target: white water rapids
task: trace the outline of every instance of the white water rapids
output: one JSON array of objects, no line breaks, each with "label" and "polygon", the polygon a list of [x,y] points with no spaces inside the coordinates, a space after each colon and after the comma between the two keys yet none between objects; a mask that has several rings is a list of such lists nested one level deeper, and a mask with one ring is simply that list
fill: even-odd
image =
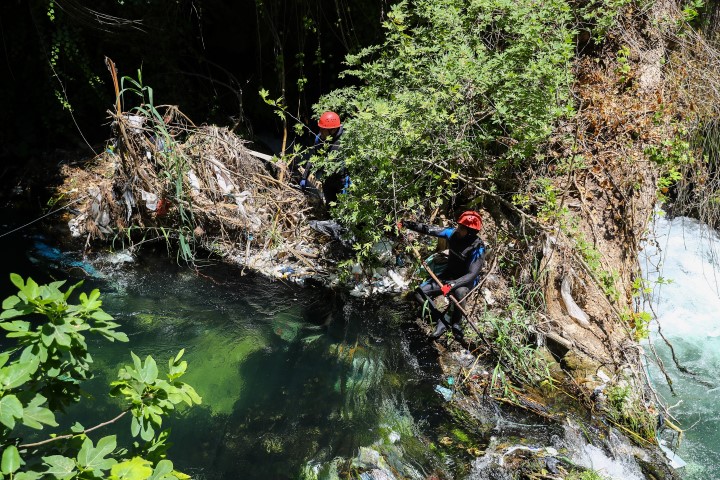
[{"label": "white water rapids", "polygon": [[[670,412],[686,431],[676,452],[687,464],[683,471],[683,478],[689,480],[720,479],[720,364],[720,237],[717,232],[694,220],[682,217],[671,220],[658,216],[640,259],[644,277],[652,282],[648,285],[652,289],[650,304],[657,315],[657,322],[651,326],[650,339],[673,382],[674,396],[658,366],[649,361],[648,368],[654,386],[670,407]],[[659,332],[672,344],[679,364],[695,374],[695,378],[678,370],[672,358],[671,352]],[[645,344],[650,359],[650,345]],[[666,432],[665,438],[672,439]]]}]

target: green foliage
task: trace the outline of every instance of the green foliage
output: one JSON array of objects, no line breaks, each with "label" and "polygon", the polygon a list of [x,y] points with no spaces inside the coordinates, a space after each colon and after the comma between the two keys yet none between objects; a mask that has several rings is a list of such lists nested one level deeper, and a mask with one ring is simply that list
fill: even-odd
[{"label": "green foliage", "polygon": [[625,382],[620,382],[605,389],[605,394],[607,398],[607,403],[606,416],[614,423],[623,427],[637,437],[633,438],[653,442],[656,440],[656,418],[648,411],[640,398],[633,395],[633,390],[629,384]]},{"label": "green foliage", "polygon": [[62,9],[56,10],[55,0],[48,0],[47,5],[46,15],[50,23],[49,63],[54,76],[59,80],[60,85],[54,83],[53,94],[64,110],[73,111],[63,84],[64,81],[73,81],[79,76],[85,88],[91,88],[97,96],[101,95],[102,84],[100,78],[92,70],[88,56],[82,51],[82,32],[74,23],[65,21],[63,12],[63,21],[59,21],[58,15]]},{"label": "green foliage", "polygon": [[631,0],[591,0],[579,8],[578,15],[584,25],[583,26],[592,32],[592,36],[596,43],[600,43],[611,28],[616,25],[616,20],[618,16],[626,6],[631,4]]},{"label": "green foliage", "polygon": [[658,190],[658,196],[660,200],[664,200],[670,188],[683,178],[681,171],[683,168],[693,163],[695,158],[690,142],[682,138],[686,132],[682,129],[677,135],[670,139],[666,139],[659,145],[653,145],[646,148],[644,152],[649,159],[660,167],[661,171],[657,184]]},{"label": "green foliage", "polygon": [[620,77],[621,82],[625,82],[629,79],[631,71],[632,70],[629,61],[629,59],[631,52],[628,46],[624,45],[619,49],[616,60],[618,64],[616,71]]},{"label": "green foliage", "polygon": [[[185,372],[187,364],[181,360],[183,351],[169,361],[167,379],[159,379],[157,366],[151,356],[143,363],[133,354],[134,366],[125,366],[120,371],[113,391],[123,395],[128,409],[109,422],[117,421],[129,411],[132,417],[131,433],[146,441],[142,444],[135,443],[132,449],[117,449],[116,436],[104,436],[95,442],[87,435],[90,430],[77,423],[69,433],[53,434],[47,440],[23,445],[18,430],[22,426],[37,430],[58,426],[55,414],[81,399],[80,382],[91,377],[90,366],[92,360],[85,337],[85,332],[97,335],[110,341],[128,341],[127,336],[116,329],[120,326],[103,310],[99,290],[78,294],[78,303],[70,303],[70,298],[82,282],[63,290],[64,281],[53,282],[47,285],[38,285],[35,281],[11,274],[10,279],[19,291],[3,301],[0,325],[10,342],[0,354],[0,448],[2,452],[1,473],[20,480],[45,478],[54,479],[180,479],[189,477],[173,470],[171,461],[164,460],[167,432],[157,433],[163,417],[181,403],[191,405],[200,403],[200,398],[190,386],[178,380]],[[62,449],[53,448],[63,441]]]},{"label": "green foliage", "polygon": [[187,362],[181,361],[184,351],[180,351],[177,356],[169,361],[167,379],[158,378],[159,373],[155,360],[150,356],[146,357],[144,364],[135,354],[131,353],[135,365],[122,367],[118,374],[118,380],[111,383],[113,387],[111,395],[124,397],[126,403],[131,405],[130,410],[133,415],[131,422],[131,433],[135,436],[139,435],[143,440],[148,441],[152,440],[156,434],[156,430],[161,427],[163,414],[174,409],[177,404],[184,403],[190,406],[201,403],[201,399],[192,387],[176,380],[187,370]]},{"label": "green foliage", "polygon": [[577,472],[571,473],[565,477],[565,480],[608,480],[608,477],[599,472],[595,470],[586,470],[582,472]]},{"label": "green foliage", "polygon": [[[632,328],[634,337],[638,341],[648,338],[649,334],[649,327],[653,317],[650,312],[642,311],[629,311],[622,314],[624,321]],[[634,298],[640,298],[653,292],[652,284],[659,285],[672,283],[672,280],[659,276],[653,283],[641,277],[636,277],[633,282],[632,289],[632,294]]]},{"label": "green foliage", "polygon": [[348,70],[345,75],[357,78],[361,86],[335,90],[321,99],[315,110],[334,109],[347,118],[342,156],[354,178],[349,194],[340,200],[336,215],[348,225],[362,225],[364,242],[372,245],[383,225],[387,230],[401,214],[436,208],[453,195],[460,176],[499,176],[530,158],[536,146],[545,140],[557,118],[570,114],[569,87],[572,82],[569,66],[573,51],[570,8],[564,0],[519,3],[502,0],[420,0],[412,3],[402,2],[392,7],[385,24],[386,36],[384,44],[368,48],[347,57]]},{"label": "green foliage", "polygon": [[682,11],[683,21],[690,23],[697,19],[700,13],[705,7],[705,2],[702,0],[690,0],[682,5]]},{"label": "green foliage", "polygon": [[[538,353],[531,338],[533,322],[528,311],[516,300],[512,301],[506,310],[506,316],[499,317],[489,312],[482,317],[478,325],[484,338],[491,347],[497,362],[493,375],[492,387],[496,389],[507,388],[505,377],[509,376],[525,384],[539,384],[550,379],[547,363]],[[511,396],[506,389],[503,396]]]}]

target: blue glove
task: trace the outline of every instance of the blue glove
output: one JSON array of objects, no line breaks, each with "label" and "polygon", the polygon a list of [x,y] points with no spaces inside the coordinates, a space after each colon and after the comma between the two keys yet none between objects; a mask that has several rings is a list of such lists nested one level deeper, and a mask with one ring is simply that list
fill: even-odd
[{"label": "blue glove", "polygon": [[300,188],[304,190],[307,186],[307,180],[305,179],[301,179],[299,183]]}]

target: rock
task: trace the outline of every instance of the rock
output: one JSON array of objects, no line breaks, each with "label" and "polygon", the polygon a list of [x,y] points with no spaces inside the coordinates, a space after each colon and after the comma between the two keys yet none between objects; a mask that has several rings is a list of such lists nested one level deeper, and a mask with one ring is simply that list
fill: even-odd
[{"label": "rock", "polygon": [[578,377],[586,377],[596,372],[600,365],[595,361],[585,356],[574,350],[571,350],[566,353],[561,362],[565,369],[573,372],[573,376]]},{"label": "rock", "polygon": [[363,480],[395,480],[395,476],[383,470],[374,469],[367,472],[362,473],[359,477]]}]

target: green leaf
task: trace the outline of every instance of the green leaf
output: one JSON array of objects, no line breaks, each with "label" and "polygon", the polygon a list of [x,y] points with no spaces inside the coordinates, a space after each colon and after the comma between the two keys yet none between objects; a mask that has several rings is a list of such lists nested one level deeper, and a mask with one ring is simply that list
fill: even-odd
[{"label": "green leaf", "polygon": [[130,340],[124,332],[115,331],[105,327],[100,327],[98,328],[91,328],[90,331],[99,333],[108,340],[113,341],[127,342]]},{"label": "green leaf", "polygon": [[23,414],[22,423],[31,428],[42,429],[44,424],[51,426],[58,426],[53,412],[47,408],[40,406],[46,402],[46,398],[39,394],[37,394],[24,409]]},{"label": "green leaf", "polygon": [[63,300],[67,301],[70,296],[75,289],[80,286],[85,282],[81,281],[68,288],[63,297]]},{"label": "green leaf", "polygon": [[180,350],[174,359],[174,363],[177,363],[182,357],[184,354],[185,350],[184,348]]},{"label": "green leaf", "polygon": [[141,427],[140,436],[143,440],[148,441],[152,440],[155,434],[155,431],[150,421],[146,419],[141,419]]},{"label": "green leaf", "polygon": [[15,395],[6,395],[0,399],[0,423],[1,423],[10,429],[14,428],[17,419],[22,419],[23,415],[23,405],[17,398]]},{"label": "green leaf", "polygon": [[7,331],[12,332],[20,332],[25,333],[29,331],[30,326],[30,322],[18,320],[10,322],[7,322],[0,324],[0,328],[2,328]]},{"label": "green leaf", "polygon": [[151,467],[151,462],[140,457],[135,457],[129,460],[119,463],[113,466],[111,470],[111,480],[146,480],[153,474],[153,470]]},{"label": "green leaf", "polygon": [[18,472],[13,476],[14,480],[40,480],[44,475],[43,473],[30,471],[26,471],[22,472]]},{"label": "green leaf", "polygon": [[187,384],[183,384],[182,391],[189,397],[190,401],[186,400],[186,403],[190,406],[192,406],[192,403],[198,404],[198,405],[202,403],[202,398],[198,395],[193,387]]},{"label": "green leaf", "polygon": [[40,362],[39,358],[35,357],[30,362],[24,363],[15,363],[6,367],[0,368],[0,384],[2,384],[4,390],[15,388],[27,382],[37,370]]},{"label": "green leaf", "polygon": [[70,430],[74,433],[81,433],[85,431],[85,427],[80,423],[79,422],[75,422],[70,428]]},{"label": "green leaf", "polygon": [[90,317],[98,321],[109,321],[113,320],[113,317],[102,310],[100,309],[93,312],[93,313]]},{"label": "green leaf", "polygon": [[5,309],[0,315],[0,319],[4,320],[32,313],[34,310],[34,306],[27,304],[24,303],[15,305],[23,309],[19,310],[14,308]]},{"label": "green leaf", "polygon": [[24,287],[20,289],[22,293],[26,296],[28,302],[32,302],[32,301],[36,300],[40,293],[39,285],[35,281],[30,278],[28,278],[26,283]]},{"label": "green leaf", "polygon": [[164,459],[156,464],[152,475],[147,480],[164,480],[174,478],[172,475],[173,469],[173,464],[170,460]]},{"label": "green leaf", "polygon": [[111,458],[103,458],[113,452],[117,445],[116,436],[112,435],[100,439],[97,444],[97,447],[93,447],[92,439],[86,438],[77,457],[78,464],[85,469],[96,470],[107,470],[117,463],[115,459]]},{"label": "green leaf", "polygon": [[145,364],[140,371],[140,380],[147,384],[153,384],[157,380],[158,374],[158,369],[155,361],[152,356],[148,355],[145,360]]},{"label": "green leaf", "polygon": [[14,307],[20,303],[22,303],[22,300],[18,297],[14,295],[3,300],[2,304],[2,308],[6,310],[14,308]]},{"label": "green leaf", "polygon": [[62,347],[70,347],[72,342],[71,337],[65,332],[69,331],[69,327],[64,324],[52,324],[48,323],[43,326],[41,333],[41,339],[44,345],[51,346],[53,342]]},{"label": "green leaf", "polygon": [[0,469],[4,475],[8,475],[15,472],[20,468],[22,461],[20,457],[19,453],[17,449],[14,445],[10,445],[3,451],[1,464],[0,465]]},{"label": "green leaf", "polygon": [[25,287],[25,283],[23,279],[20,275],[13,273],[10,274],[10,279],[13,284],[20,290],[21,290]]},{"label": "green leaf", "polygon": [[138,418],[133,416],[131,420],[131,433],[133,437],[137,437],[140,432],[141,428],[141,420]]},{"label": "green leaf", "polygon": [[69,479],[75,476],[76,466],[75,460],[61,455],[54,455],[46,457],[41,457],[48,468],[44,473],[47,475],[52,475],[61,480]]}]

